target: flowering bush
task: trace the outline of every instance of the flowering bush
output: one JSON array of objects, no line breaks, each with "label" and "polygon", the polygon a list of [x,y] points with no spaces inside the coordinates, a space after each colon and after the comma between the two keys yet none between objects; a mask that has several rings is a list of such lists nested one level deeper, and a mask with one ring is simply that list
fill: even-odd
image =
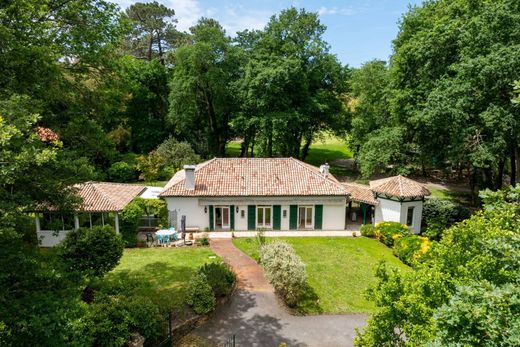
[{"label": "flowering bush", "polygon": [[386,245],[390,247],[394,245],[395,240],[406,235],[410,233],[408,228],[406,225],[396,222],[381,222],[376,225],[375,230],[375,234],[377,239]]},{"label": "flowering bush", "polygon": [[360,229],[361,235],[366,237],[373,238],[375,237],[375,226],[372,224],[363,224]]},{"label": "flowering bush", "polygon": [[292,307],[296,306],[304,291],[307,285],[307,277],[304,264],[300,258],[295,252],[293,248],[287,243],[282,241],[275,241],[264,244],[261,248],[261,262],[266,272],[267,277],[277,292],[282,298],[288,306]]},{"label": "flowering bush", "polygon": [[421,261],[421,257],[428,252],[431,243],[428,238],[411,234],[399,237],[394,241],[393,253],[402,261],[407,264],[412,266],[416,264]]}]

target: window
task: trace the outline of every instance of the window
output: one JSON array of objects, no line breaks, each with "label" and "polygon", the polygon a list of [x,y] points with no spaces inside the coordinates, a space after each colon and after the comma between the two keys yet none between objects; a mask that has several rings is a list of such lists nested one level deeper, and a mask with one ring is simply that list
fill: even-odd
[{"label": "window", "polygon": [[70,230],[74,229],[74,219],[73,215],[69,214],[53,213],[43,213],[40,219],[40,230],[50,230],[54,231],[65,230]]},{"label": "window", "polygon": [[257,206],[257,228],[270,228],[272,224],[271,217],[272,213],[272,209],[271,206]]},{"label": "window", "polygon": [[409,207],[408,206],[407,213],[407,217],[406,222],[407,226],[413,226],[414,212],[415,207],[413,206]]},{"label": "window", "polygon": [[287,210],[284,209],[283,212],[283,218],[287,218]]},{"label": "window", "polygon": [[240,212],[241,214],[240,213],[241,217],[241,218],[245,218],[245,210],[242,209]]}]

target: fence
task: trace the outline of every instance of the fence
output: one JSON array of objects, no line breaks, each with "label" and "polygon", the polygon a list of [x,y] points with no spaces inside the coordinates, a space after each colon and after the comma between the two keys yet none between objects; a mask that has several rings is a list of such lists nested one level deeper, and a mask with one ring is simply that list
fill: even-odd
[{"label": "fence", "polygon": [[156,347],[167,347],[165,346],[171,347],[173,344],[173,315],[171,311],[165,316],[168,321],[168,331],[167,338],[160,342]]},{"label": "fence", "polygon": [[235,341],[236,343],[235,335],[230,335],[225,345],[223,346],[226,347],[235,347]]}]

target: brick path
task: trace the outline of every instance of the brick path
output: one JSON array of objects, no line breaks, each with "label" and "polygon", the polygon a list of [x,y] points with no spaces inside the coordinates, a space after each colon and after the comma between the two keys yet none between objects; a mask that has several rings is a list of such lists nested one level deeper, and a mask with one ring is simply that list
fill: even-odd
[{"label": "brick path", "polygon": [[236,292],[227,304],[219,308],[208,322],[197,329],[194,333],[218,343],[224,343],[230,335],[235,334],[237,346],[278,347],[281,342],[285,342],[289,347],[293,346],[326,347],[353,346],[352,341],[355,335],[355,328],[363,326],[367,316],[361,314],[297,316],[289,314],[283,305],[279,303],[272,287],[265,278],[262,267],[249,257],[234,246],[230,239],[211,240],[211,249],[229,264],[237,274],[238,284]]}]

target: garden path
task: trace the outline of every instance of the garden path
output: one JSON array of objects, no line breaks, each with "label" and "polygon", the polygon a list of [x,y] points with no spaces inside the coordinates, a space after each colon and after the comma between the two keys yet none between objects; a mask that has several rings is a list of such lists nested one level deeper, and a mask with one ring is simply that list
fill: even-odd
[{"label": "garden path", "polygon": [[237,273],[238,283],[237,289],[228,303],[218,308],[207,323],[195,330],[195,334],[211,340],[220,345],[226,342],[229,336],[234,334],[236,338],[236,346],[278,347],[282,341],[289,347],[295,346],[302,347],[343,347],[353,346],[353,339],[355,335],[355,328],[364,326],[367,315],[361,314],[297,316],[290,314],[283,304],[279,302],[273,288],[266,279],[262,267],[248,256],[235,247],[230,239],[211,240],[211,249],[226,261],[233,269]]}]

